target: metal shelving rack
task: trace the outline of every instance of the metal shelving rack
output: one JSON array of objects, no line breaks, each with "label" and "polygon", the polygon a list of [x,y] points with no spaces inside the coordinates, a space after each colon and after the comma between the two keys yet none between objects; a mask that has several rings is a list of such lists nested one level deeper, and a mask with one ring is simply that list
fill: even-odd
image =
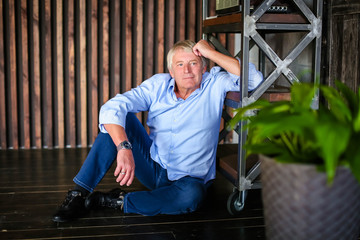
[{"label": "metal shelving rack", "polygon": [[[203,0],[203,37],[209,41],[220,51],[226,54],[231,55],[220,43],[212,33],[241,33],[241,50],[237,55],[241,60],[241,86],[239,92],[229,92],[225,104],[233,108],[243,107],[251,103],[264,96],[271,100],[273,95],[275,99],[289,98],[289,93],[277,92],[267,93],[275,81],[282,75],[292,84],[300,81],[289,67],[289,66],[304,50],[310,43],[314,41],[312,79],[316,84],[319,80],[320,67],[322,21],[322,14],[323,0],[314,0],[312,11],[303,0],[292,0],[298,9],[297,13],[266,13],[267,10],[276,0],[264,0],[254,11],[250,13],[250,0],[241,0],[242,12],[216,17],[207,17],[208,7],[207,0]],[[248,133],[242,129],[244,129],[245,122],[240,122],[238,130],[239,134],[239,139],[236,152],[236,148],[232,156],[224,155],[220,156],[219,170],[227,176],[234,184],[234,191],[230,196],[228,202],[228,209],[231,214],[235,214],[243,209],[245,203],[246,193],[249,189],[261,188],[261,184],[257,180],[260,173],[260,162],[257,162],[247,170],[246,166],[244,144]],[[248,87],[249,52],[251,47],[256,44],[261,53],[267,57],[274,65],[275,69],[267,76],[259,87],[250,93],[247,91]],[[268,33],[285,32],[300,32],[307,32],[304,36],[285,58],[281,59],[265,40],[263,36]],[[318,106],[318,92],[314,97],[314,109]],[[264,66],[264,61],[265,57],[260,57],[260,66]],[[227,162],[230,158],[235,158],[236,164]],[[231,148],[225,146],[226,151],[231,151]]]}]

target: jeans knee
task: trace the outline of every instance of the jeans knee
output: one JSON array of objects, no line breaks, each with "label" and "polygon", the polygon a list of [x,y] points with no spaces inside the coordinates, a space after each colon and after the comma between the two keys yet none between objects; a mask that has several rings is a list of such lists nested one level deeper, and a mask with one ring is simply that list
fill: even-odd
[{"label": "jeans knee", "polygon": [[203,201],[205,197],[206,191],[202,183],[193,182],[181,187],[181,190],[179,195],[177,199],[176,200],[178,206],[182,206],[179,208],[181,208],[183,212],[192,212],[196,210],[200,206]]}]

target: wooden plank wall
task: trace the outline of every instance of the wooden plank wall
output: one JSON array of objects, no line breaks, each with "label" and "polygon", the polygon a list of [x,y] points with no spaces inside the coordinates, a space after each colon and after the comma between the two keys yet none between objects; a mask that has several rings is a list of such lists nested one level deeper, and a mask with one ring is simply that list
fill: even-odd
[{"label": "wooden plank wall", "polygon": [[357,0],[327,0],[325,7],[325,11],[328,11],[327,38],[325,51],[327,56],[324,57],[325,74],[326,78],[325,80],[328,84],[333,85],[335,80],[340,80],[345,83],[354,90],[357,90],[360,86],[360,8],[360,2]]},{"label": "wooden plank wall", "polygon": [[[0,149],[85,147],[91,145],[98,132],[98,112],[101,105],[114,95],[136,86],[155,73],[166,71],[166,53],[175,42],[182,39],[200,40],[201,36],[202,0],[41,0],[0,0]],[[221,36],[223,43],[233,47],[232,37]],[[138,114],[139,119],[144,120],[146,114]]]}]

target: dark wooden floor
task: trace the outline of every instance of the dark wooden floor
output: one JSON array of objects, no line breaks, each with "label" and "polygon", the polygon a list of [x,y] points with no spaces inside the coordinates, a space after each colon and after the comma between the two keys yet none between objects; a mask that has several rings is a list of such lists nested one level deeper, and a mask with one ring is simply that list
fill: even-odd
[{"label": "dark wooden floor", "polygon": [[[265,231],[261,201],[261,194],[259,190],[250,190],[248,196],[245,208],[238,216],[232,216],[227,212],[226,203],[233,186],[219,174],[203,207],[193,214],[170,216],[161,215],[150,217],[135,215],[126,215],[110,209],[92,211],[87,217],[68,223],[55,224],[51,219],[57,207],[63,200],[67,192],[73,185],[72,179],[80,167],[87,154],[88,149],[63,149],[59,150],[0,150],[0,239],[90,239],[94,238],[111,239],[139,239],[143,240],[150,239],[219,239],[223,240],[230,239],[240,239],[244,240],[265,239]],[[111,170],[98,187],[98,190],[108,190],[117,187]],[[127,187],[126,191],[134,191],[143,189],[140,183],[136,181],[131,187]]]}]

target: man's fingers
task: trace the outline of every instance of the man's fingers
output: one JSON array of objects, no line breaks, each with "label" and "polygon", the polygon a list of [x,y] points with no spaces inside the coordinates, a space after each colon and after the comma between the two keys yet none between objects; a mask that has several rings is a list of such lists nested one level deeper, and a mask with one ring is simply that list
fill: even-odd
[{"label": "man's fingers", "polygon": [[123,174],[121,172],[117,180],[118,180],[120,181],[116,181],[119,182],[121,186],[125,185],[130,186],[132,184],[134,177],[134,171],[128,171]]},{"label": "man's fingers", "polygon": [[119,151],[117,158],[117,166],[115,170],[114,174],[116,178],[116,182],[118,182],[121,186],[125,185],[129,186],[132,182],[134,177],[135,166],[133,156],[131,151],[126,150]]},{"label": "man's fingers", "polygon": [[114,175],[115,177],[119,175],[120,171],[120,167],[118,166],[117,166],[114,172]]}]

